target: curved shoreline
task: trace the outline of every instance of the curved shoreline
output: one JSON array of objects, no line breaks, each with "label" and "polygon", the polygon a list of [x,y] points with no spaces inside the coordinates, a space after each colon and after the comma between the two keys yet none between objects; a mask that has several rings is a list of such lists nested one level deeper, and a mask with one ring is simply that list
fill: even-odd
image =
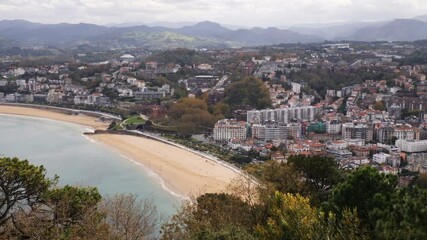
[{"label": "curved shoreline", "polygon": [[241,175],[234,171],[212,160],[184,149],[163,142],[142,137],[118,134],[94,134],[89,137],[96,141],[112,147],[127,158],[139,162],[162,178],[166,184],[167,188],[180,195],[187,196],[196,196],[205,193],[226,192],[228,184]]},{"label": "curved shoreline", "polygon": [[[163,188],[168,191],[173,192],[177,195],[186,196],[196,195],[211,192],[224,192],[231,181],[241,175],[240,170],[207,155],[193,150],[161,138],[156,140],[156,136],[150,136],[150,139],[125,135],[101,134],[99,135],[90,135],[90,139],[97,141],[115,150],[127,158],[140,164],[151,171],[162,179],[164,184]],[[72,115],[46,110],[36,109],[24,107],[0,105],[0,113],[6,114],[26,116],[38,117],[74,123],[96,129],[105,129],[109,123],[99,121],[97,118],[83,115]]]},{"label": "curved shoreline", "polygon": [[33,108],[34,107],[26,107],[15,105],[8,105],[0,104],[0,113],[5,114],[36,117],[43,118],[60,121],[73,123],[89,127],[96,129],[106,129],[110,123],[109,121],[102,121],[95,117],[80,114],[76,115],[68,114],[64,112],[53,111],[51,110],[42,109],[37,106]]}]

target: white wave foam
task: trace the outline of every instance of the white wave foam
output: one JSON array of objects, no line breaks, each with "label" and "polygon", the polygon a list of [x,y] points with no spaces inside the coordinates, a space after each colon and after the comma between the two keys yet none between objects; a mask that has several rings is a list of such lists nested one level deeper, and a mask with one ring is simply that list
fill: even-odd
[{"label": "white wave foam", "polygon": [[91,128],[86,128],[84,129],[88,132],[93,133],[95,132],[95,129]]},{"label": "white wave foam", "polygon": [[85,138],[92,143],[99,145],[100,145],[98,142],[84,134],[82,134],[84,137]]}]

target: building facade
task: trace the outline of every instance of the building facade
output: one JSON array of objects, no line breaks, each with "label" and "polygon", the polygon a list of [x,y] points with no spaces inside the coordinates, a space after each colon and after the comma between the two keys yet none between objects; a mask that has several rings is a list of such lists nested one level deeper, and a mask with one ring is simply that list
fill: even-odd
[{"label": "building facade", "polygon": [[302,106],[304,107],[284,108],[274,109],[252,110],[247,112],[247,122],[255,124],[265,124],[269,122],[274,122],[284,124],[290,123],[294,120],[308,121],[310,122],[314,120],[316,116],[320,113],[321,109],[319,107],[309,106]]},{"label": "building facade", "polygon": [[368,142],[373,140],[373,129],[372,125],[363,123],[344,123],[342,126],[342,138],[345,139],[363,139]]},{"label": "building facade", "polygon": [[411,153],[418,152],[422,152],[427,151],[427,140],[415,141],[412,140],[398,139],[395,144],[399,149],[401,151]]},{"label": "building facade", "polygon": [[213,139],[218,142],[227,142],[233,139],[245,140],[247,137],[247,131],[246,122],[228,119],[222,119],[224,120],[219,120],[215,125],[213,131]]}]

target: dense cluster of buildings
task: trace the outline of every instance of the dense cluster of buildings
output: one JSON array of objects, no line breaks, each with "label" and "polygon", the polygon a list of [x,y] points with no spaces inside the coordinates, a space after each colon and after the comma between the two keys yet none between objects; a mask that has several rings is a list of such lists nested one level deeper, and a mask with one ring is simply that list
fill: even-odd
[{"label": "dense cluster of buildings", "polygon": [[[382,58],[378,61],[370,60],[359,60],[346,66],[350,68],[371,67],[376,62],[375,68],[398,75],[393,81],[379,80],[367,80],[363,83],[326,91],[324,100],[314,102],[314,96],[305,91],[306,82],[302,80],[295,81],[284,76],[276,77],[277,72],[300,71],[303,64],[309,68],[313,62],[303,61],[297,57],[272,62],[267,56],[258,60],[254,59],[240,64],[243,70],[253,69],[254,75],[267,80],[266,85],[269,90],[272,109],[246,110],[246,122],[229,119],[220,120],[214,127],[212,139],[237,150],[256,150],[277,160],[286,161],[288,156],[299,154],[310,156],[330,156],[335,158],[343,168],[354,168],[364,164],[374,165],[384,172],[397,174],[403,166],[412,171],[427,172],[427,97],[427,83],[426,79],[427,65],[408,66],[398,66],[391,61]],[[327,46],[327,53],[336,52],[340,47]],[[236,130],[240,133],[239,137],[232,137]],[[279,150],[271,151],[271,145],[275,146]],[[331,67],[326,63],[320,67]],[[275,84],[269,84],[269,80],[274,80]],[[346,67],[342,63],[339,67]]]},{"label": "dense cluster of buildings", "polygon": [[[22,102],[106,106],[131,108],[135,102],[150,108],[158,115],[164,114],[164,109],[174,101],[173,95],[186,96],[192,98],[203,98],[211,106],[224,99],[226,88],[235,77],[255,76],[263,80],[270,96],[271,106],[266,109],[253,109],[246,105],[233,110],[233,119],[223,119],[217,122],[213,128],[212,137],[219,144],[237,150],[256,150],[262,155],[286,161],[287,157],[295,154],[329,156],[334,157],[343,168],[352,168],[365,164],[372,164],[387,172],[396,173],[403,162],[409,170],[427,171],[427,65],[404,65],[399,62],[404,56],[414,51],[417,47],[395,43],[383,43],[381,48],[371,49],[364,47],[359,49],[351,44],[341,43],[321,45],[317,48],[295,49],[271,56],[262,56],[262,50],[256,48],[209,50],[202,52],[211,61],[188,64],[177,62],[159,62],[152,59],[144,62],[129,53],[103,62],[60,64],[35,67],[13,67],[14,60],[7,58],[2,62],[10,66],[0,69],[0,102]],[[352,84],[327,87],[320,92],[309,80],[294,78],[292,73],[314,70],[353,72],[380,72],[394,77],[390,79],[360,80],[355,85],[351,78],[346,80]],[[343,53],[352,55],[346,59]]]}]

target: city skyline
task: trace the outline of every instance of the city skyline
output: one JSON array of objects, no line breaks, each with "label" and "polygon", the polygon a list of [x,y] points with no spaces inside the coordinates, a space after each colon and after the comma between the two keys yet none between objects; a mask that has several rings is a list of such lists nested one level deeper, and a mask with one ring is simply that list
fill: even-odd
[{"label": "city skyline", "polygon": [[197,0],[186,0],[177,2],[172,0],[149,0],[145,1],[115,0],[102,1],[98,0],[5,0],[0,3],[0,20],[20,19],[43,23],[58,23],[62,22],[71,23],[90,23],[102,25],[114,23],[135,23],[146,24],[158,22],[190,22],[211,21],[220,23],[245,27],[282,27],[295,25],[356,22],[388,20],[398,18],[410,18],[427,14],[427,2],[419,0],[377,0],[373,1],[361,0],[329,0],[320,2],[313,0],[290,0],[285,2],[277,0],[251,1],[232,0],[228,1],[220,0],[215,1]]}]

